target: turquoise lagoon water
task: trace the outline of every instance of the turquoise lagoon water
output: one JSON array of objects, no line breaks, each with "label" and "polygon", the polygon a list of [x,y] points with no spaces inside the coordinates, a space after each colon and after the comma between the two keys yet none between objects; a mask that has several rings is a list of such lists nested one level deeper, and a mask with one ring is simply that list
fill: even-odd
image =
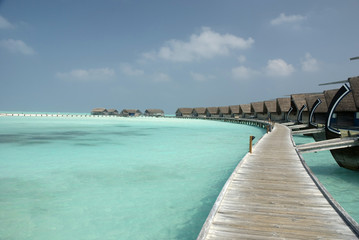
[{"label": "turquoise lagoon water", "polygon": [[[305,161],[315,175],[324,186],[336,200],[352,217],[357,222],[359,222],[359,210],[358,206],[359,202],[359,172],[354,171],[339,167],[329,151],[321,151],[314,153],[306,153],[302,154]],[[294,136],[294,140],[297,145],[313,142],[316,142],[312,137],[302,136]]]},{"label": "turquoise lagoon water", "polygon": [[222,187],[238,163],[247,152],[249,135],[254,135],[257,141],[264,133],[263,129],[249,126],[210,121],[155,118],[110,118],[0,117],[0,239],[53,239],[195,239]]}]

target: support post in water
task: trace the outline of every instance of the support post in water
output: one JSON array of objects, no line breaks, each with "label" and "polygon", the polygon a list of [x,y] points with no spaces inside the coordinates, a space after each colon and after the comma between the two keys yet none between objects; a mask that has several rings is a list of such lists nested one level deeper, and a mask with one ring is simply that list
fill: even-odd
[{"label": "support post in water", "polygon": [[252,153],[252,146],[253,140],[256,138],[254,136],[250,136],[249,148],[249,152]]}]

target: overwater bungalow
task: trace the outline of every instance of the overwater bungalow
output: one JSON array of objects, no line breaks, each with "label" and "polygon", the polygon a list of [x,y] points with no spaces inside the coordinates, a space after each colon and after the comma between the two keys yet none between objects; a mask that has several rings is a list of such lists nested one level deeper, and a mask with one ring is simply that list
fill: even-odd
[{"label": "overwater bungalow", "polygon": [[176,117],[192,117],[192,114],[193,108],[178,108],[176,112]]},{"label": "overwater bungalow", "polygon": [[93,110],[92,108],[91,115],[107,115],[108,111],[106,108],[94,108]]},{"label": "overwater bungalow", "polygon": [[352,92],[354,100],[357,110],[357,112],[355,112],[354,121],[354,126],[359,126],[359,111],[358,113],[359,105],[359,76],[355,76],[357,77],[352,77],[348,79]]},{"label": "overwater bungalow", "polygon": [[251,105],[251,111],[254,117],[260,119],[260,120],[264,120],[268,118],[268,116],[265,112],[264,114],[264,102],[262,101],[260,102],[252,102]]},{"label": "overwater bungalow", "polygon": [[325,97],[323,93],[319,93],[321,94],[314,94],[308,95],[307,94],[306,99],[308,106],[309,113],[311,112],[314,106],[318,99],[320,100],[320,104],[316,107],[313,113],[312,120],[312,124],[325,124],[327,115],[328,107]]},{"label": "overwater bungalow", "polygon": [[140,110],[136,109],[123,109],[120,114],[120,116],[127,117],[137,117],[142,115],[142,112]]},{"label": "overwater bungalow", "polygon": [[241,104],[239,105],[240,107],[240,113],[241,117],[246,118],[253,118],[253,116],[251,112],[251,104]]},{"label": "overwater bungalow", "polygon": [[206,108],[204,107],[196,107],[198,108],[193,108],[192,115],[193,117],[197,117],[202,118],[206,117]]},{"label": "overwater bungalow", "polygon": [[306,100],[306,95],[308,94],[292,94],[291,97],[291,106],[293,109],[290,115],[289,114],[289,119],[292,121],[300,123],[307,123],[308,121],[309,113]]},{"label": "overwater bungalow", "polygon": [[268,118],[269,119],[273,121],[277,121],[279,122],[284,120],[284,115],[280,113],[279,112],[277,108],[277,101],[275,100],[270,100],[268,101],[264,101],[264,113],[267,114]]},{"label": "overwater bungalow", "polygon": [[289,121],[288,114],[291,110],[291,98],[287,97],[289,98],[278,98],[276,99],[277,103],[277,107],[278,115],[280,115],[280,118],[284,120],[285,121]]},{"label": "overwater bungalow", "polygon": [[221,106],[223,107],[219,107],[219,117],[228,118],[232,117],[231,116],[231,114],[229,106]]},{"label": "overwater bungalow", "polygon": [[146,109],[144,113],[144,116],[161,117],[164,117],[164,111],[161,109]]},{"label": "overwater bungalow", "polygon": [[[336,107],[332,116],[332,120],[331,121],[333,125],[333,127],[338,128],[344,128],[342,129],[349,128],[355,126],[358,109],[357,108],[354,99],[353,92],[349,92],[340,102]],[[329,107],[331,102],[338,90],[339,89],[331,89],[333,90],[328,90],[324,91],[324,95]]]},{"label": "overwater bungalow", "polygon": [[[359,78],[357,77],[347,79],[350,84],[350,90],[346,84],[344,85],[338,90],[332,90],[324,91],[324,95],[328,104],[328,110],[330,114],[331,119],[327,119],[327,122],[325,130],[326,139],[339,138],[349,136],[358,136],[358,131],[359,114],[359,110],[357,106],[357,100],[359,89]],[[332,149],[330,151],[339,166],[354,170],[359,171],[359,146],[353,146],[352,148]]]},{"label": "overwater bungalow", "polygon": [[230,108],[230,114],[232,118],[239,118],[240,116],[240,106],[238,105],[232,105],[228,107]]},{"label": "overwater bungalow", "polygon": [[206,117],[219,117],[219,108],[217,107],[208,107],[207,109],[206,107],[206,111],[205,114],[206,112]]},{"label": "overwater bungalow", "polygon": [[118,115],[119,115],[119,114],[118,110],[114,109],[110,109],[106,110],[108,111],[107,115],[116,115],[114,116]]}]

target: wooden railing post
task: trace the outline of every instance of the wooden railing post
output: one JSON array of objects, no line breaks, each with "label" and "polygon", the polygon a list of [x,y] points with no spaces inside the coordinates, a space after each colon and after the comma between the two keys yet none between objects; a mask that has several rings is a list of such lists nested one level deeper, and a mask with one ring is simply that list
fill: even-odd
[{"label": "wooden railing post", "polygon": [[252,146],[253,140],[255,137],[254,136],[250,136],[249,147],[249,152],[252,153]]}]

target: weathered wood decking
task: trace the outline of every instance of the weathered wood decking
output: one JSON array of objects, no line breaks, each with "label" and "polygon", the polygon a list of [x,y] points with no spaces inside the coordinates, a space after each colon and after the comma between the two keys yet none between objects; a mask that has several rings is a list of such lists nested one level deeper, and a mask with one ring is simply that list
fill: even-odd
[{"label": "weathered wood decking", "polygon": [[256,145],[252,154],[247,154],[230,177],[213,207],[209,216],[203,227],[198,239],[357,239],[355,234],[329,203],[312,179],[304,167],[292,143],[290,129],[277,123],[272,133],[267,134]]},{"label": "weathered wood decking", "polygon": [[299,145],[297,146],[298,150],[302,153],[320,151],[345,148],[359,146],[359,142],[358,137],[346,137],[344,138],[338,138],[326,140],[310,143]]}]

